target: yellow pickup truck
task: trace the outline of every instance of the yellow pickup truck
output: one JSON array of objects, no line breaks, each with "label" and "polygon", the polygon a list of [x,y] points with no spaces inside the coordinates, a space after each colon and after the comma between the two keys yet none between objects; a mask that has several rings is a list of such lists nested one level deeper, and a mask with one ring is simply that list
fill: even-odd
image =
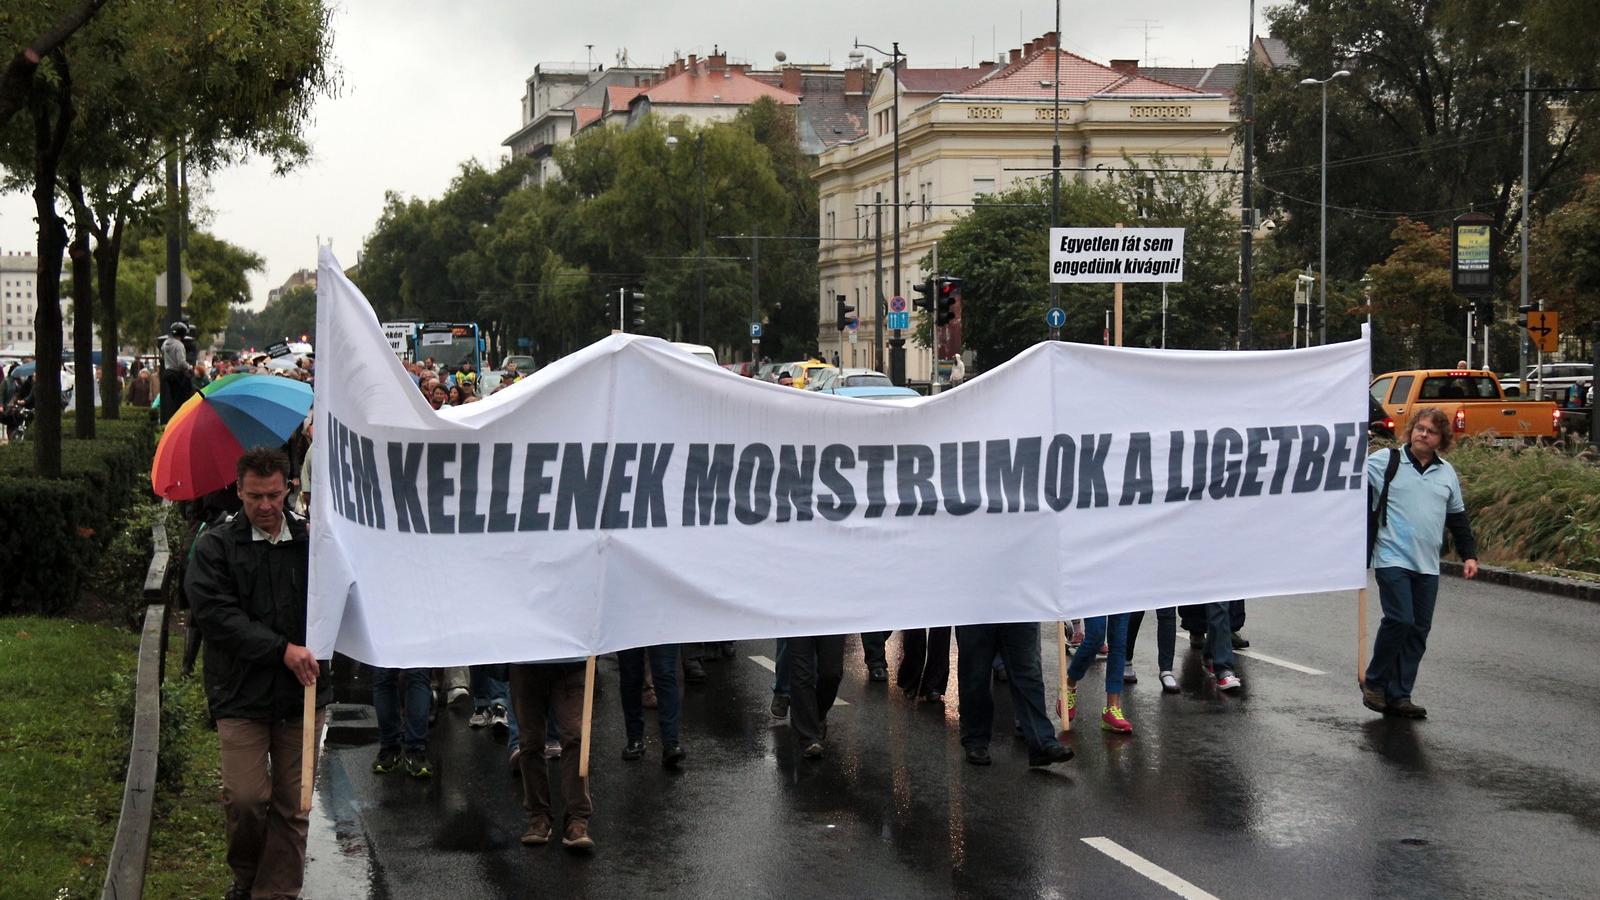
[{"label": "yellow pickup truck", "polygon": [[1559,433],[1562,412],[1554,402],[1507,400],[1496,376],[1487,370],[1461,370],[1431,369],[1389,372],[1375,378],[1370,385],[1371,395],[1382,404],[1396,434],[1403,432],[1406,423],[1415,410],[1426,407],[1437,407],[1445,413],[1456,436],[1483,435],[1523,438],[1555,438]]}]

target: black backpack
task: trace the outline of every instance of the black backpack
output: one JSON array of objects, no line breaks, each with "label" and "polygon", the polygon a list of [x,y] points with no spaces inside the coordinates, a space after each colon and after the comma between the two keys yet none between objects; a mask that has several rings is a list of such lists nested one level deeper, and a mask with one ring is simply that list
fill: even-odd
[{"label": "black backpack", "polygon": [[1401,450],[1392,448],[1390,457],[1386,467],[1380,490],[1375,491],[1374,486],[1369,483],[1366,555],[1367,567],[1371,567],[1377,536],[1380,529],[1387,521],[1387,510],[1390,485],[1398,471],[1401,459]]}]

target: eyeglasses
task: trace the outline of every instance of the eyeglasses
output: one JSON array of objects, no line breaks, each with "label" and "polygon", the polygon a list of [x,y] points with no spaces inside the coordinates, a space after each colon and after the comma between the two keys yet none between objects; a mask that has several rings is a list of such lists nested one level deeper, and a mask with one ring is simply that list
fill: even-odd
[{"label": "eyeglasses", "polygon": [[1418,425],[1413,428],[1413,433],[1436,436],[1440,436],[1442,433],[1424,425]]}]

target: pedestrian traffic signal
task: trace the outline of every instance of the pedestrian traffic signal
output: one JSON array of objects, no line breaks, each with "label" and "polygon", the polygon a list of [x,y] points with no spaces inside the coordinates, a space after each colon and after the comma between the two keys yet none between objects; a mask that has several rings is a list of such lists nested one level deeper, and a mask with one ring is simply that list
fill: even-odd
[{"label": "pedestrian traffic signal", "polygon": [[645,307],[643,302],[646,298],[646,293],[635,291],[630,294],[631,301],[630,306],[630,323],[635,328],[643,327],[644,322]]},{"label": "pedestrian traffic signal", "polygon": [[846,295],[837,294],[835,298],[836,307],[836,329],[842,331],[849,327],[854,320],[854,307],[846,304]]},{"label": "pedestrian traffic signal", "polygon": [[944,327],[957,319],[960,314],[961,288],[961,279],[953,276],[941,276],[937,279],[936,308],[935,324],[940,327]]},{"label": "pedestrian traffic signal", "polygon": [[915,308],[926,310],[931,315],[934,311],[935,306],[934,299],[936,291],[934,277],[930,275],[924,282],[912,285],[913,292],[918,296],[914,297],[912,303]]}]

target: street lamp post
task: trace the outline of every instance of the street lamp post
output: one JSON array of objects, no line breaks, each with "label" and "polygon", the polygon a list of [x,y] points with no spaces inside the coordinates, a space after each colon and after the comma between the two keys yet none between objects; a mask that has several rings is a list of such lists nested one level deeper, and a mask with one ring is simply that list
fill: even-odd
[{"label": "street lamp post", "polygon": [[[705,176],[704,161],[704,129],[696,133],[696,166],[698,186],[697,242],[696,259],[697,299],[697,342],[705,344],[705,306],[706,292],[705,288],[704,253],[706,226]],[[666,141],[669,146],[676,146],[679,142],[675,134],[667,137]]]},{"label": "street lamp post", "polygon": [[1300,85],[1317,85],[1321,87],[1322,118],[1321,129],[1321,194],[1319,208],[1320,217],[1319,262],[1319,307],[1322,313],[1322,322],[1319,343],[1326,344],[1326,322],[1327,318],[1326,295],[1326,217],[1327,204],[1326,200],[1327,174],[1327,84],[1337,78],[1350,76],[1350,71],[1340,69],[1324,79],[1306,78],[1301,81]]},{"label": "street lamp post", "polygon": [[[901,276],[900,161],[899,68],[903,57],[896,42],[892,42],[892,51],[885,51],[873,45],[855,40],[850,56],[851,60],[864,57],[859,48],[866,48],[879,53],[889,52],[894,70],[893,97],[893,139],[892,148],[893,168],[892,217],[893,243],[892,296],[902,296]],[[889,374],[894,384],[903,386],[906,381],[904,339],[897,328],[889,340]]]}]

